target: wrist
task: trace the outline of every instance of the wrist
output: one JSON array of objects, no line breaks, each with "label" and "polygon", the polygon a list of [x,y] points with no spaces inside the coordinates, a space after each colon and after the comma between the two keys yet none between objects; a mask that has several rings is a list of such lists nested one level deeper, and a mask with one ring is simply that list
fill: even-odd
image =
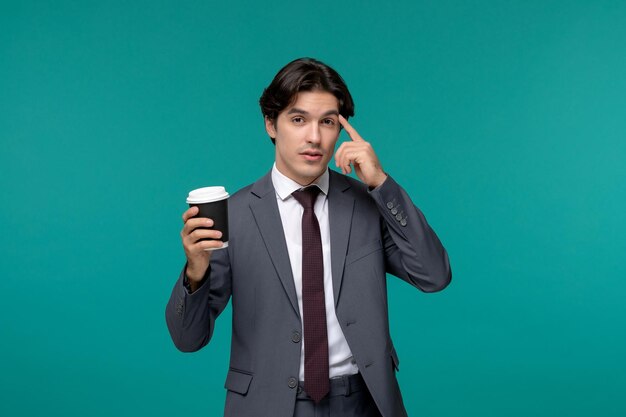
[{"label": "wrist", "polygon": [[188,264],[185,271],[185,274],[189,281],[191,285],[198,285],[200,281],[202,281],[203,278],[206,273],[207,268],[200,268],[192,266]]},{"label": "wrist", "polygon": [[183,285],[187,290],[188,293],[191,294],[193,293],[201,287],[202,287],[206,280],[209,272],[209,267],[199,279],[193,279],[193,274],[190,276],[186,269],[183,280]]},{"label": "wrist", "polygon": [[376,188],[383,184],[388,177],[388,175],[382,171],[381,172],[381,173],[374,178],[368,185],[371,191],[372,190]]},{"label": "wrist", "polygon": [[191,294],[197,290],[199,288],[199,284],[194,281],[188,280],[187,285],[188,292]]}]

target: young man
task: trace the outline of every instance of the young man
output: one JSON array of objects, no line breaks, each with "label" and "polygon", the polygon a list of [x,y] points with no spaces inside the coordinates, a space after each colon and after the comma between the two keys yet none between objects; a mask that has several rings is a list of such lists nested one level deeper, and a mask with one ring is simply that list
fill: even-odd
[{"label": "young man", "polygon": [[[232,297],[233,318],[230,366],[225,385],[227,391],[225,416],[248,417],[379,416],[390,417],[407,416],[395,375],[399,363],[389,332],[387,301],[386,272],[394,275],[427,293],[444,289],[452,279],[447,253],[421,212],[405,192],[383,169],[373,149],[346,120],[353,115],[353,101],[343,80],[333,69],[318,61],[306,58],[295,60],[281,69],[260,99],[266,130],[275,145],[275,164],[267,175],[233,195],[229,202],[229,247],[207,252],[206,248],[221,248],[220,231],[200,228],[213,225],[211,219],[195,218],[197,207],[184,212],[181,236],[187,261],[173,290],[166,311],[167,324],[174,343],[182,352],[198,351],[210,341],[216,319]],[[334,162],[344,175],[328,169],[342,126],[352,140],[342,143],[334,154]],[[360,181],[345,176],[354,169]]]}]

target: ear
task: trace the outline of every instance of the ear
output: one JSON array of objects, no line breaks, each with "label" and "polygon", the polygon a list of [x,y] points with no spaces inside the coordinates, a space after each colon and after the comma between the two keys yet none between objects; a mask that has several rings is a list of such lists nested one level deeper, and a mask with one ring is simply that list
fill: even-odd
[{"label": "ear", "polygon": [[267,133],[272,139],[276,139],[276,130],[274,124],[275,121],[271,119],[267,116],[264,117],[265,124],[265,128]]}]

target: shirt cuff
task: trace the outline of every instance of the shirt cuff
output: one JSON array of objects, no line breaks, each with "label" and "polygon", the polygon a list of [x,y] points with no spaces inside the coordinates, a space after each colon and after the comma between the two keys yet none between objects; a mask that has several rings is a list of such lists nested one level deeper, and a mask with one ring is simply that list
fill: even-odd
[{"label": "shirt cuff", "polygon": [[196,291],[192,291],[189,279],[187,275],[186,274],[186,264],[185,267],[185,272],[183,276],[183,285],[189,295],[199,290],[204,284],[207,280],[209,275],[210,275],[210,268],[211,270],[210,264],[204,276],[196,289]]}]

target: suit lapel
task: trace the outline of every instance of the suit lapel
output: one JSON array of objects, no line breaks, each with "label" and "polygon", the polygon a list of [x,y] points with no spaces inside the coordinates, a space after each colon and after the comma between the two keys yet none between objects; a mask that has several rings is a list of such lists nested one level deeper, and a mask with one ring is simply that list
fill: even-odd
[{"label": "suit lapel", "polygon": [[337,306],[342,283],[344,266],[350,234],[351,224],[354,207],[354,197],[347,191],[351,186],[344,177],[330,170],[329,189],[328,201],[329,205],[329,221],[331,248],[331,263],[335,306]]},{"label": "suit lapel", "polygon": [[276,199],[275,191],[272,184],[270,172],[254,184],[251,190],[252,194],[257,197],[251,200],[250,207],[263,240],[280,280],[296,314],[300,317],[295,286],[282,224]]}]

